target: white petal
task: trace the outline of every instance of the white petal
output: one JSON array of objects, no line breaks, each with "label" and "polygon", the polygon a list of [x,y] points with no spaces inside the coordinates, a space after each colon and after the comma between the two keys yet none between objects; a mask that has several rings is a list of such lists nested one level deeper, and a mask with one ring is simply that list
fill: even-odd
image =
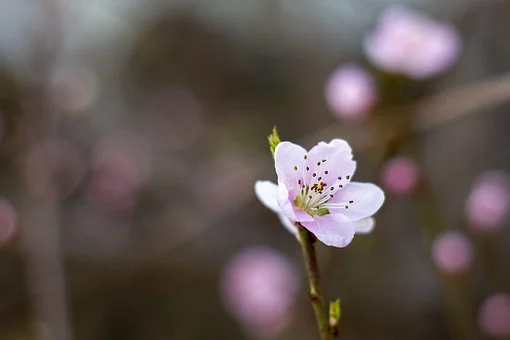
[{"label": "white petal", "polygon": [[316,217],[313,222],[302,222],[301,224],[316,236],[320,241],[329,246],[339,247],[341,248],[347,246],[353,239],[355,232],[353,225],[349,218],[341,214],[328,214],[320,217]]},{"label": "white petal", "polygon": [[278,190],[277,197],[278,205],[282,213],[288,218],[293,221],[301,222],[306,221],[313,221],[313,217],[298,208],[296,208],[293,202],[295,197],[295,193],[289,192],[287,187],[283,181],[279,181],[278,186]]},{"label": "white petal", "polygon": [[[332,186],[336,188],[340,185],[346,186],[353,175],[357,164],[352,159],[352,150],[346,141],[338,139],[334,139],[329,143],[321,142],[310,150],[306,166],[308,166],[310,170],[306,172],[305,182],[309,185],[318,182],[324,182],[328,186]],[[339,176],[343,180],[338,180]]]},{"label": "white petal", "polygon": [[310,150],[309,155],[314,158],[318,160],[324,155],[333,155],[344,158],[344,160],[352,160],[352,150],[348,143],[344,140],[338,139],[333,139],[330,143],[320,142]]},{"label": "white petal", "polygon": [[350,182],[344,189],[339,191],[328,203],[345,203],[351,201],[355,201],[346,208],[348,209],[340,208],[337,209],[342,209],[342,213],[348,217],[353,221],[357,221],[371,216],[380,209],[385,199],[384,192],[377,186],[370,183],[366,183]]},{"label": "white petal", "polygon": [[296,236],[297,234],[297,228],[295,224],[295,223],[288,219],[285,215],[281,214],[278,214],[278,216],[282,224],[292,235]]},{"label": "white petal", "polygon": [[297,234],[297,228],[293,222],[281,212],[277,202],[277,196],[278,186],[274,183],[270,181],[256,181],[254,186],[256,195],[262,204],[272,211],[276,213],[283,226],[294,236]]},{"label": "white petal", "polygon": [[303,178],[304,172],[304,164],[305,160],[304,157],[307,153],[305,149],[298,145],[288,142],[281,142],[276,147],[274,156],[275,160],[275,168],[278,176],[278,180],[284,182],[290,191],[293,189],[299,189],[298,180]]},{"label": "white petal", "polygon": [[374,229],[375,223],[375,219],[370,217],[369,218],[365,218],[361,220],[353,222],[356,234],[366,234],[370,233]]},{"label": "white petal", "polygon": [[260,202],[266,207],[272,211],[276,213],[280,213],[280,210],[277,199],[278,193],[278,186],[274,183],[270,181],[256,181],[254,187],[255,193]]}]

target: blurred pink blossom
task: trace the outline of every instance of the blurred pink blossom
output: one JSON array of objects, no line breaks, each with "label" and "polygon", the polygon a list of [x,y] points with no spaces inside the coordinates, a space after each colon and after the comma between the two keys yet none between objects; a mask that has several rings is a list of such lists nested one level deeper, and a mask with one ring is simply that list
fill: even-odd
[{"label": "blurred pink blossom", "polygon": [[282,255],[274,250],[263,247],[250,247],[243,250],[232,258],[226,265],[223,271],[221,281],[221,297],[228,311],[235,316],[255,339],[272,339],[286,327],[292,314],[291,310],[298,288],[298,278],[294,266]]},{"label": "blurred pink blossom", "polygon": [[416,187],[418,185],[420,176],[418,167],[412,159],[405,157],[396,157],[386,162],[382,170],[381,177],[381,181],[385,189],[394,194],[399,195],[409,195]]},{"label": "blurred pink blossom", "polygon": [[455,231],[446,231],[438,236],[433,242],[432,251],[433,260],[438,268],[443,271],[451,274],[455,274],[467,271],[472,263],[473,257],[473,249],[470,242],[462,233]]},{"label": "blurred pink blossom", "polygon": [[340,118],[355,120],[359,120],[365,118],[374,105],[377,99],[377,90],[375,82],[371,75],[360,66],[353,64],[345,64],[336,69],[330,76],[325,89],[326,100],[333,113]]},{"label": "blurred pink blossom", "polygon": [[506,293],[499,293],[488,297],[482,304],[479,312],[478,323],[481,330],[486,334],[495,337],[503,337],[510,336],[510,294]]},{"label": "blurred pink blossom", "polygon": [[84,65],[75,65],[57,68],[52,77],[50,87],[50,95],[55,105],[67,113],[72,114],[78,114],[83,112],[96,103],[99,92],[99,84],[95,73]]},{"label": "blurred pink blossom", "polygon": [[502,223],[508,212],[510,207],[510,176],[506,173],[499,171],[489,171],[478,177],[473,186],[466,202],[465,211],[466,217],[472,229],[479,232],[493,232],[498,230],[502,227]]},{"label": "blurred pink blossom", "polygon": [[455,28],[449,24],[437,22],[423,15],[400,6],[393,6],[384,10],[380,16],[374,32],[366,37],[364,43],[364,50],[367,57],[375,66],[387,71],[405,75],[415,79],[422,79],[436,75],[448,68],[457,60],[461,49],[461,39]]},{"label": "blurred pink blossom", "polygon": [[0,244],[4,244],[11,240],[17,230],[18,214],[16,210],[13,206],[8,200],[4,199],[0,199]]},{"label": "blurred pink blossom", "polygon": [[151,162],[149,153],[142,141],[134,135],[128,132],[118,132],[109,136],[97,143],[93,150],[92,157],[92,175],[87,187],[88,195],[95,202],[114,210],[125,210],[131,208],[134,204],[136,194],[148,176],[150,171]]}]

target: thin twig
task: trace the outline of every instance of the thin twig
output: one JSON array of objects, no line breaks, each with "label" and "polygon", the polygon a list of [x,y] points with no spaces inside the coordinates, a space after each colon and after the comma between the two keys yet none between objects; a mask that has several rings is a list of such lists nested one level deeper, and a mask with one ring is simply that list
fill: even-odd
[{"label": "thin twig", "polygon": [[304,257],[306,265],[308,276],[310,292],[310,299],[315,315],[321,337],[322,340],[327,340],[331,339],[331,334],[329,333],[328,318],[325,311],[324,302],[320,288],[320,279],[315,250],[312,238],[313,237],[309,231],[302,226],[298,224],[299,232],[299,241],[302,247]]}]

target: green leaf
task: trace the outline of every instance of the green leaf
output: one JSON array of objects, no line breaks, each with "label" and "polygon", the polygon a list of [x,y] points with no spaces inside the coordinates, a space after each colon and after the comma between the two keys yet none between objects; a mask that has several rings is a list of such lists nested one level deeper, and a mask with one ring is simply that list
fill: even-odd
[{"label": "green leaf", "polygon": [[280,139],[276,126],[275,126],[272,131],[272,134],[268,136],[269,146],[270,146],[270,150],[274,158],[274,153],[277,145],[280,143]]}]

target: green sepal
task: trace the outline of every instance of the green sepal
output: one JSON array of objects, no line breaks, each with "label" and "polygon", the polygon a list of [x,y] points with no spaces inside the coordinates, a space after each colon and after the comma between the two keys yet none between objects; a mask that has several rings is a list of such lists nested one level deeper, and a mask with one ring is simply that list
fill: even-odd
[{"label": "green sepal", "polygon": [[268,138],[270,150],[274,158],[274,156],[275,150],[277,145],[281,142],[280,139],[276,126],[275,126],[272,131],[272,134],[268,136]]},{"label": "green sepal", "polygon": [[329,307],[329,326],[331,331],[333,335],[336,335],[338,331],[338,325],[340,320],[341,314],[341,306],[340,299],[336,299],[335,301],[331,301]]}]

